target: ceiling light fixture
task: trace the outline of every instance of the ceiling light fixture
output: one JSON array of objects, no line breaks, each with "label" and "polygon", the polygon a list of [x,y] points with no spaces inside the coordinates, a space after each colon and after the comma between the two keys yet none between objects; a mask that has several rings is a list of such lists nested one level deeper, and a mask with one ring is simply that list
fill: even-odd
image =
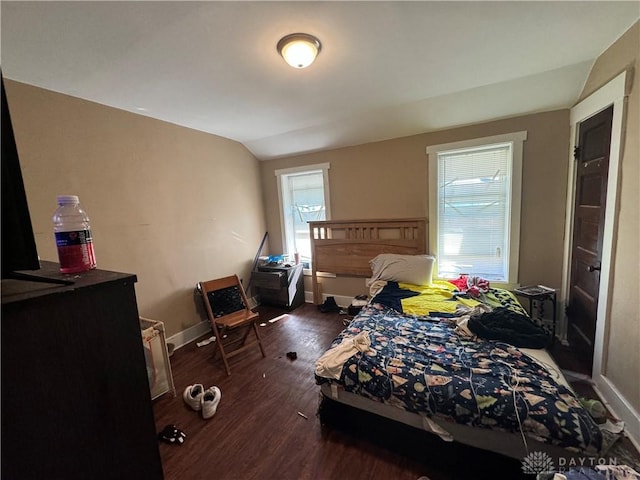
[{"label": "ceiling light fixture", "polygon": [[296,33],[287,35],[280,40],[277,45],[277,50],[279,53],[290,66],[300,69],[305,68],[312,64],[321,49],[321,43],[317,38],[311,35],[303,33]]}]

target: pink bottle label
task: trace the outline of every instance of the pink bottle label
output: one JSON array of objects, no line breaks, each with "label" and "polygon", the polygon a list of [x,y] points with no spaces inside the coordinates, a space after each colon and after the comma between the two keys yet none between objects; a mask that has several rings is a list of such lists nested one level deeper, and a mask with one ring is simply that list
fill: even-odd
[{"label": "pink bottle label", "polygon": [[96,268],[96,263],[91,234],[90,230],[81,230],[83,231],[56,232],[55,234],[61,273],[76,273]]}]

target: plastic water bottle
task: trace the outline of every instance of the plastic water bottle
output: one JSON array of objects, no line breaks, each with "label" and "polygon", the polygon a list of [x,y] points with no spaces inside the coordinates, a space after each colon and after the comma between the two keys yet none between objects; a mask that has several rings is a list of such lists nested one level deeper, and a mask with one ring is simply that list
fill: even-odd
[{"label": "plastic water bottle", "polygon": [[58,207],[53,216],[54,231],[61,273],[76,273],[96,268],[96,263],[89,220],[89,216],[82,208],[79,202],[79,197],[75,195],[61,195],[57,197]]}]

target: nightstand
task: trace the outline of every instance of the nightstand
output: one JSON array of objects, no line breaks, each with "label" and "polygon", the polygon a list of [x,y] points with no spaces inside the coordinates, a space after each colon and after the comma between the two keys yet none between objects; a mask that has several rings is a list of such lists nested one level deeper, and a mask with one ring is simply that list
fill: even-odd
[{"label": "nightstand", "polygon": [[[533,321],[537,321],[544,326],[544,306],[545,302],[550,302],[552,305],[553,316],[552,317],[552,327],[550,332],[553,342],[555,341],[556,325],[556,312],[557,308],[556,297],[556,290],[542,285],[531,285],[533,286],[528,286],[516,288],[513,292],[515,295],[527,298],[529,305],[529,314]],[[537,316],[534,311],[534,307],[537,307]]]},{"label": "nightstand", "polygon": [[304,287],[303,264],[288,266],[284,265],[268,266],[269,265],[259,266],[257,271],[252,272],[252,288],[254,293],[259,296],[261,304],[266,304],[284,307],[291,310],[301,305],[304,301]]}]

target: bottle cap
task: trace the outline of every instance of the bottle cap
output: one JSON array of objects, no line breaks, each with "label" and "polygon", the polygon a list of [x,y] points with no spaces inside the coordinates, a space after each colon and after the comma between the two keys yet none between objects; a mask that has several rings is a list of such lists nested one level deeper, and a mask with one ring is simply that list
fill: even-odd
[{"label": "bottle cap", "polygon": [[78,204],[79,202],[79,197],[75,195],[58,195],[57,197],[57,201],[58,205],[73,204]]}]

